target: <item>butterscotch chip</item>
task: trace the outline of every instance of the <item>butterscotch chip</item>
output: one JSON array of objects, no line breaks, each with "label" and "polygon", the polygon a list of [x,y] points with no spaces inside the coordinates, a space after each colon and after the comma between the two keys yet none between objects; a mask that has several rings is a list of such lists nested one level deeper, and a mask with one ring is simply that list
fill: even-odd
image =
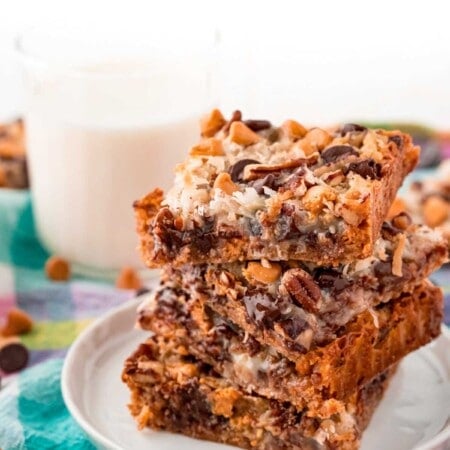
[{"label": "butterscotch chip", "polygon": [[279,279],[281,275],[281,266],[277,263],[270,263],[270,267],[264,267],[261,263],[257,262],[249,262],[246,269],[244,271],[244,275],[250,283],[255,281],[264,284],[272,283]]},{"label": "butterscotch chip", "polygon": [[302,125],[296,121],[292,120],[287,120],[282,124],[281,128],[286,134],[288,136],[292,139],[299,139],[305,136],[307,132],[306,128]]},{"label": "butterscotch chip", "polygon": [[6,318],[6,322],[0,333],[2,336],[6,337],[15,336],[27,333],[31,331],[33,326],[33,319],[26,312],[22,310],[17,308],[12,308],[8,313]]},{"label": "butterscotch chip", "polygon": [[423,205],[423,214],[425,222],[428,226],[432,227],[436,227],[440,225],[448,218],[450,211],[450,206],[441,196],[433,195],[428,197],[425,201]]},{"label": "butterscotch chip", "polygon": [[320,128],[314,128],[309,130],[305,136],[299,142],[299,146],[303,151],[306,157],[315,152],[323,150],[333,139],[331,135],[326,131]]},{"label": "butterscotch chip", "polygon": [[239,190],[237,186],[231,179],[230,175],[224,172],[219,174],[214,182],[214,188],[219,189],[220,189],[226,193],[226,194],[230,195],[234,192]]},{"label": "butterscotch chip", "polygon": [[70,265],[68,261],[58,256],[55,255],[50,257],[47,261],[45,265],[45,271],[47,276],[50,280],[57,281],[66,281],[70,278],[71,274],[71,270]]},{"label": "butterscotch chip", "polygon": [[253,131],[242,122],[233,122],[230,127],[230,139],[231,141],[244,146],[248,146],[258,142],[262,139],[258,134]]},{"label": "butterscotch chip", "polygon": [[213,109],[210,113],[202,118],[200,123],[201,131],[201,135],[204,137],[212,137],[225,125],[226,121],[223,116],[219,109]]},{"label": "butterscotch chip", "polygon": [[397,197],[392,204],[390,208],[387,216],[387,220],[389,220],[395,217],[406,210],[406,205],[404,201],[401,197]]},{"label": "butterscotch chip", "polygon": [[142,282],[138,274],[133,268],[129,267],[124,267],[119,274],[116,279],[115,284],[117,288],[122,289],[132,289],[137,290],[142,287]]},{"label": "butterscotch chip", "polygon": [[221,141],[214,139],[208,139],[191,148],[190,153],[191,156],[223,156],[224,153]]}]

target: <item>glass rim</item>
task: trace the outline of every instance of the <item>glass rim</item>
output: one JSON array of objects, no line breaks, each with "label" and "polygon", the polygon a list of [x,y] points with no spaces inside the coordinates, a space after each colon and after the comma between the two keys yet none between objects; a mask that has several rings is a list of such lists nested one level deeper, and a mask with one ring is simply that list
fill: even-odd
[{"label": "glass rim", "polygon": [[[53,68],[68,75],[93,78],[147,77],[153,75],[163,74],[167,72],[165,69],[155,65],[155,61],[151,62],[151,58],[148,57],[149,53],[146,53],[147,58],[141,58],[144,54],[133,58],[118,54],[102,58],[97,58],[93,65],[106,63],[110,65],[114,65],[116,70],[112,71],[105,70],[99,71],[92,70],[92,64],[82,64],[69,61],[64,61],[59,58],[55,59],[38,53],[27,48],[25,41],[34,33],[38,33],[44,31],[36,26],[32,26],[16,34],[13,40],[13,48],[16,58],[23,64],[39,67],[42,69],[49,68]],[[220,41],[220,35],[216,27],[211,34],[212,38],[210,47],[205,47],[203,59],[206,61],[208,52],[212,62]],[[180,54],[177,58],[179,62],[183,61],[184,57]],[[135,63],[131,67],[123,62]],[[124,66],[118,71],[119,65]],[[51,39],[56,39],[56,36],[52,36]],[[175,57],[173,57],[172,62],[175,61]],[[147,49],[152,48],[147,45]],[[130,49],[134,47],[129,45]]]}]

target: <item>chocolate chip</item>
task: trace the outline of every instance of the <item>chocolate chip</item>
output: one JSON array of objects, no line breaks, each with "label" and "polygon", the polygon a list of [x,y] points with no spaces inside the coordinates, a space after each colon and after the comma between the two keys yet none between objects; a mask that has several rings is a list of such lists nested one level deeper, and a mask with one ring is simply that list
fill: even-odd
[{"label": "chocolate chip", "polygon": [[357,174],[366,179],[374,179],[379,180],[381,177],[381,165],[370,158],[370,159],[352,163],[350,163],[345,173],[345,174],[351,171]]},{"label": "chocolate chip", "polygon": [[7,344],[0,349],[0,369],[6,373],[10,373],[18,371],[26,367],[29,358],[29,354],[27,349],[24,345],[19,342],[13,342]]},{"label": "chocolate chip", "polygon": [[377,277],[381,277],[392,276],[392,263],[389,261],[380,261],[375,264],[374,268],[374,272]]},{"label": "chocolate chip", "polygon": [[403,140],[402,136],[398,135],[393,135],[395,136],[390,136],[388,140],[390,141],[388,142],[394,142],[399,149],[401,149],[403,146]]},{"label": "chocolate chip", "polygon": [[352,123],[349,123],[345,124],[341,127],[340,132],[341,136],[345,136],[347,133],[352,132],[362,132],[367,130],[367,128],[363,126],[356,124]]},{"label": "chocolate chip", "polygon": [[294,318],[289,318],[281,320],[279,323],[280,326],[283,330],[290,338],[294,340],[304,331],[308,328],[308,324],[305,320],[300,317],[296,317]]},{"label": "chocolate chip", "polygon": [[266,129],[270,128],[272,126],[270,122],[266,120],[245,120],[244,123],[247,127],[256,132]]},{"label": "chocolate chip", "polygon": [[228,171],[231,177],[232,181],[236,183],[237,182],[242,181],[242,177],[244,169],[247,165],[252,164],[260,164],[260,162],[256,160],[252,159],[244,159],[237,161],[235,164],[231,165]]},{"label": "chocolate chip", "polygon": [[385,222],[382,224],[381,233],[382,237],[389,240],[395,237],[400,231],[397,227],[393,226],[391,222]]},{"label": "chocolate chip", "polygon": [[136,296],[138,296],[146,294],[150,292],[150,289],[149,289],[145,287],[142,287],[136,290]]},{"label": "chocolate chip", "polygon": [[267,187],[273,190],[277,190],[279,186],[281,174],[279,173],[270,173],[266,175],[262,178],[257,179],[247,183],[256,190],[259,195],[264,195],[264,187]]},{"label": "chocolate chip", "polygon": [[357,156],[358,154],[352,146],[346,145],[336,145],[331,147],[330,147],[323,151],[321,155],[323,160],[327,163],[335,162],[347,156],[353,155]]},{"label": "chocolate chip", "polygon": [[316,270],[314,274],[314,279],[317,283],[322,289],[329,289],[336,293],[338,293],[344,290],[351,284],[349,280],[343,278],[341,273],[333,269],[329,268],[321,268]]},{"label": "chocolate chip", "polygon": [[223,130],[224,132],[228,132],[230,128],[232,123],[236,121],[241,121],[242,117],[242,114],[240,110],[235,110],[232,114],[232,116],[230,120],[224,125]]}]

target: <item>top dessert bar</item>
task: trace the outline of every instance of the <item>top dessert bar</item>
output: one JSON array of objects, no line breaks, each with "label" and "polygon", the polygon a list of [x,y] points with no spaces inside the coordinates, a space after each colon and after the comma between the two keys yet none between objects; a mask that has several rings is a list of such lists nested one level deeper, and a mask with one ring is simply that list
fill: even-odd
[{"label": "top dessert bar", "polygon": [[307,129],[291,119],[277,127],[264,120],[244,120],[238,110],[228,122],[217,109],[201,121],[202,141],[190,149],[188,158],[176,168],[175,183],[164,198],[162,190],[157,189],[135,203],[135,207],[143,257],[148,267],[157,267],[169,263],[176,265],[188,263],[217,263],[266,258],[272,260],[300,260],[330,265],[335,265],[371,255],[383,221],[403,179],[417,164],[419,149],[413,145],[410,136],[398,131],[387,131],[349,124],[333,130],[314,128]]}]

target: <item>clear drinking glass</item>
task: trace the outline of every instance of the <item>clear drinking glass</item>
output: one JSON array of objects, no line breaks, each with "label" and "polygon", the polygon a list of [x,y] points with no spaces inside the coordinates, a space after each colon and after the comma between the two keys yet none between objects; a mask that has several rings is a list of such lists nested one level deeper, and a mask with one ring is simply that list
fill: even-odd
[{"label": "clear drinking glass", "polygon": [[213,29],[199,30],[196,34],[161,27],[138,35],[132,34],[126,37],[117,34],[81,33],[74,30],[30,30],[17,39],[16,48],[23,70],[26,99],[25,118],[34,213],[39,236],[48,249],[74,263],[75,267],[102,270],[117,269],[126,265],[140,267],[132,205],[134,201],[156,187],[167,188],[171,182],[175,165],[182,160],[188,148],[198,139],[198,118],[215,103],[213,96],[215,37]]}]

